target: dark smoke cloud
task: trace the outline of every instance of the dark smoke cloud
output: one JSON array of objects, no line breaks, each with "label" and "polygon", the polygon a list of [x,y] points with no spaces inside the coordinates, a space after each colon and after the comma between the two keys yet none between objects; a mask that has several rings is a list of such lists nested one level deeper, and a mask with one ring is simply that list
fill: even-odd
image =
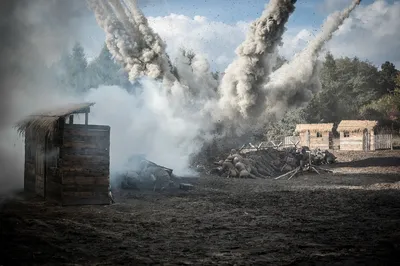
[{"label": "dark smoke cloud", "polygon": [[[17,182],[21,183],[23,171],[20,158],[23,154],[23,150],[18,154],[12,151],[14,136],[10,136],[10,129],[13,122],[35,105],[45,104],[49,88],[55,89],[51,84],[50,74],[45,66],[58,59],[63,51],[70,48],[77,39],[78,34],[75,32],[80,20],[90,14],[85,2],[80,0],[0,0],[0,6],[0,137],[0,192],[9,187],[13,187],[9,184]],[[32,100],[32,104],[19,100],[23,95]],[[41,104],[36,100],[40,99]]]}]

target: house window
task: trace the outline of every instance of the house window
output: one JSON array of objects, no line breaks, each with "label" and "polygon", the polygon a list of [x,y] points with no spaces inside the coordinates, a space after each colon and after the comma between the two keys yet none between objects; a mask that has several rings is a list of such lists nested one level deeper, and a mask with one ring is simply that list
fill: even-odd
[{"label": "house window", "polygon": [[317,138],[321,138],[322,137],[322,133],[321,132],[317,132]]},{"label": "house window", "polygon": [[343,135],[344,133],[344,137],[349,137],[350,135],[348,131],[344,131]]}]

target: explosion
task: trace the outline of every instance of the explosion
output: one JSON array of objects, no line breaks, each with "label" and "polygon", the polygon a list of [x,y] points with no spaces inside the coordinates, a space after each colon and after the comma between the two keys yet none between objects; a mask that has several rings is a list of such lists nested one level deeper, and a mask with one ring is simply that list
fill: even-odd
[{"label": "explosion", "polygon": [[[147,86],[161,100],[170,118],[181,120],[181,128],[187,122],[193,126],[192,121],[196,121],[198,132],[192,129],[191,134],[175,134],[173,143],[189,146],[191,154],[195,149],[192,144],[206,143],[213,139],[222,137],[216,134],[216,128],[223,126],[224,136],[231,134],[237,137],[247,135],[264,128],[268,124],[281,117],[289,110],[303,105],[309,102],[314,94],[320,90],[318,57],[325,43],[331,39],[333,34],[350,14],[359,2],[355,1],[345,10],[330,15],[325,22],[320,33],[308,45],[304,50],[295,56],[292,60],[273,72],[286,24],[295,9],[296,0],[271,0],[266,6],[260,18],[251,24],[245,40],[236,50],[236,59],[228,66],[220,83],[211,76],[209,64],[205,58],[183,51],[177,59],[176,65],[173,67],[166,52],[166,45],[157,33],[151,29],[146,18],[138,6],[136,0],[97,0],[88,0],[89,5],[95,14],[98,24],[106,32],[106,44],[115,59],[123,65],[132,82],[147,77],[151,79],[142,83],[145,91]],[[160,87],[153,82],[162,82]],[[145,103],[145,93],[141,97]],[[159,87],[158,92],[153,89]]]}]

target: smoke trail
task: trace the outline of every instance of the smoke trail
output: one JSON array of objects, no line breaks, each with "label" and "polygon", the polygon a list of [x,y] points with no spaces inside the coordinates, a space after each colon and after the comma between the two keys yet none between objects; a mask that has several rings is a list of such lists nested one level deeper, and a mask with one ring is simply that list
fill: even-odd
[{"label": "smoke trail", "polygon": [[122,0],[102,1],[88,0],[89,5],[94,12],[99,25],[106,31],[108,40],[107,45],[111,53],[122,63],[129,74],[129,79],[133,81],[143,76],[147,76],[156,79],[162,79],[167,86],[171,88],[176,78],[171,74],[170,63],[166,54],[166,46],[159,36],[152,31],[148,24],[147,20],[138,7],[136,1],[131,0],[127,2],[128,9],[125,8]]},{"label": "smoke trail", "polygon": [[152,68],[156,69],[162,73],[164,82],[171,86],[176,79],[172,74],[170,69],[171,63],[170,63],[166,53],[166,45],[161,39],[159,35],[154,32],[148,24],[148,20],[147,19],[138,7],[136,0],[127,0],[126,2],[129,9],[137,26],[136,26],[141,33],[148,47],[147,51],[144,51],[143,54],[145,62],[153,62],[151,66]]},{"label": "smoke trail", "polygon": [[182,48],[178,55],[174,64],[176,68],[178,76],[180,77],[179,81],[182,85],[187,87],[187,92],[189,100],[201,101],[214,100],[217,96],[217,92],[218,82],[212,75],[210,71],[210,66],[208,62],[204,56],[188,51]]},{"label": "smoke trail", "polygon": [[54,73],[46,66],[59,59],[61,54],[78,40],[82,32],[75,25],[85,22],[90,10],[85,10],[84,2],[77,0],[66,1],[46,0],[1,0],[0,5],[0,97],[0,167],[1,171],[0,178],[0,194],[23,187],[24,161],[24,149],[23,140],[12,127],[15,121],[32,112],[50,104],[56,104],[66,100],[57,87],[57,83],[53,81]]},{"label": "smoke trail", "polygon": [[267,94],[266,99],[266,104],[267,108],[266,115],[273,115],[278,118],[286,112],[289,108],[301,106],[309,102],[314,94],[320,89],[319,74],[318,56],[324,44],[332,38],[333,34],[356,7],[360,0],[355,0],[350,6],[342,11],[335,12],[328,17],[324,23],[321,31],[309,44],[303,51],[296,55],[292,61],[284,65],[270,75],[270,79],[264,88]]},{"label": "smoke trail", "polygon": [[110,13],[105,10],[105,7],[101,1],[91,0],[87,0],[88,4],[90,8],[91,8],[95,15],[96,20],[99,26],[103,29],[106,34],[106,44],[108,49],[113,56],[116,60],[118,62],[122,65],[127,69],[127,64],[125,60],[118,47],[117,42],[118,31],[115,30],[115,24],[117,23],[114,18],[108,14]]},{"label": "smoke trail", "polygon": [[262,100],[260,86],[264,82],[264,78],[268,76],[272,68],[271,61],[264,59],[273,55],[276,51],[277,46],[281,44],[282,36],[285,30],[285,25],[289,18],[290,14],[294,13],[296,0],[271,0],[259,19],[253,22],[250,28],[245,41],[236,49],[237,59],[230,64],[225,71],[220,87],[221,98],[219,101],[219,105],[225,116],[232,119],[238,115],[237,111],[244,117],[248,116],[254,106],[259,105],[258,98]]}]

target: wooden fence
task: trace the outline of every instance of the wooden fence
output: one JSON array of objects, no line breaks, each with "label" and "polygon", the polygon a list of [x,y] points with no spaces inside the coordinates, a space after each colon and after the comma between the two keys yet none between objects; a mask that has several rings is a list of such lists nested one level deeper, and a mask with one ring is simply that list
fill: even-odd
[{"label": "wooden fence", "polygon": [[285,148],[294,147],[299,147],[301,145],[300,142],[300,137],[298,136],[287,136],[284,138],[283,145]]},{"label": "wooden fence", "polygon": [[378,134],[376,135],[375,136],[375,150],[381,150],[388,149],[392,149],[392,134]]}]

